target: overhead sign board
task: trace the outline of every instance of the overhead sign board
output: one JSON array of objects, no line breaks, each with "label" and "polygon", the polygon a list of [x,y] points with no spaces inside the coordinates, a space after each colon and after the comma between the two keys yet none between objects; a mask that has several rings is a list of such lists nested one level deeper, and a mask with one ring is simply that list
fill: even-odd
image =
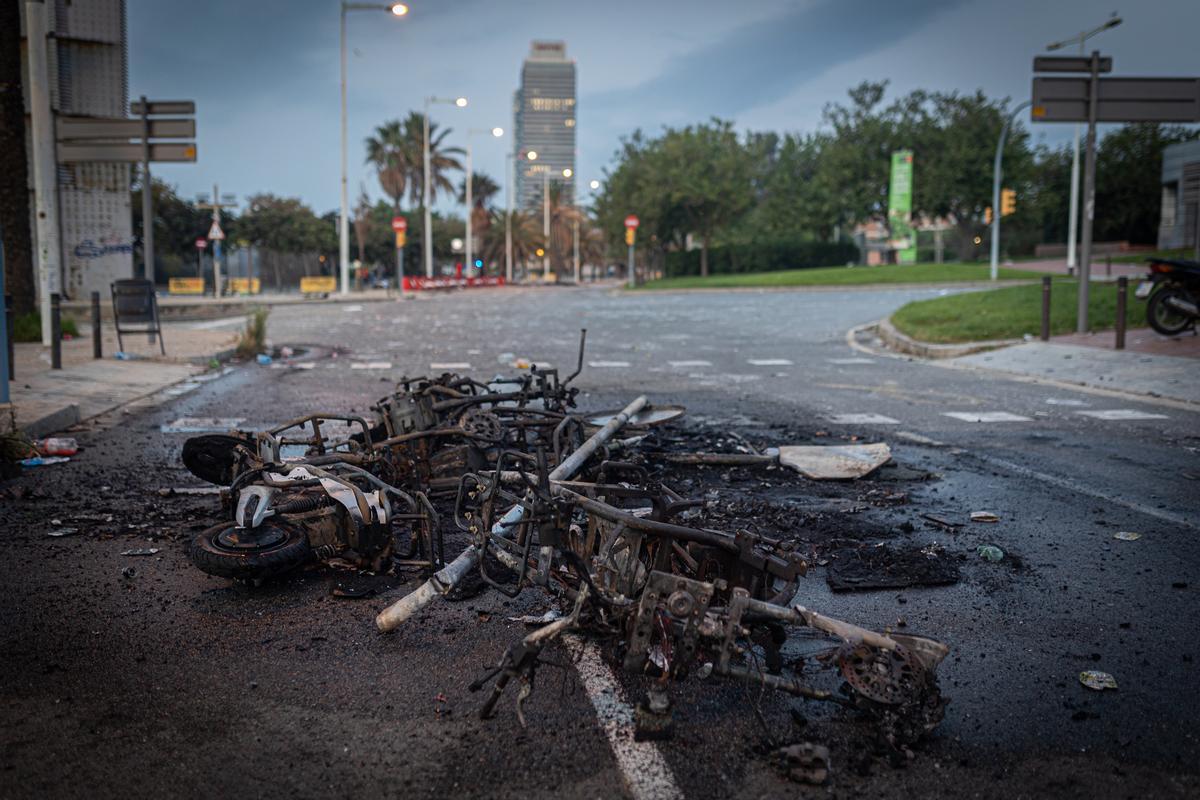
[{"label": "overhead sign board", "polygon": [[[1109,78],[1098,78],[1097,122],[1200,122],[1200,78]],[[1036,122],[1087,122],[1090,77],[1077,77],[1033,78],[1031,117]]]},{"label": "overhead sign board", "polygon": [[[116,119],[62,116],[57,119],[57,136],[59,141],[82,139],[126,139],[141,138],[143,134],[143,121],[139,119]],[[149,119],[149,135],[151,139],[160,138],[194,138],[196,134],[195,120],[182,118]]]},{"label": "overhead sign board", "polygon": [[[58,147],[58,161],[63,162],[141,162],[144,156],[141,143],[105,142],[59,142]],[[155,162],[196,162],[196,145],[192,141],[181,143],[150,143],[150,161]]]},{"label": "overhead sign board", "polygon": [[[1090,56],[1039,56],[1034,58],[1033,67],[1033,72],[1051,72],[1090,73],[1092,68],[1092,61]],[[1100,57],[1099,62],[1099,73],[1109,73],[1112,69],[1112,57]]]},{"label": "overhead sign board", "polygon": [[[195,114],[195,101],[150,101],[146,104],[148,108],[147,115],[190,114]],[[140,116],[143,114],[143,104],[139,101],[135,101],[130,104],[130,115]]]}]

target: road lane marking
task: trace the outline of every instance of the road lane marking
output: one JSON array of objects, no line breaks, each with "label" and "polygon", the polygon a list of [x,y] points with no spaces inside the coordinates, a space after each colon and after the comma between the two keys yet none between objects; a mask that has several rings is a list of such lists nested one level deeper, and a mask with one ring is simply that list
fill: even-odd
[{"label": "road lane marking", "polygon": [[1090,405],[1089,403],[1076,399],[1056,398],[1047,398],[1045,402],[1050,405],[1054,405],[1078,407],[1084,407]]},{"label": "road lane marking", "polygon": [[165,424],[160,427],[161,433],[202,433],[225,432],[238,426],[246,418],[196,417],[182,417],[170,423]]},{"label": "road lane marking", "polygon": [[669,361],[668,364],[673,368],[712,367],[712,362],[705,360],[683,360],[681,361]]},{"label": "road lane marking", "polygon": [[388,370],[392,368],[392,363],[387,361],[371,361],[369,362],[355,362],[351,364],[351,369],[376,370]]},{"label": "road lane marking", "polygon": [[677,784],[671,768],[656,745],[648,741],[634,741],[634,709],[625,699],[621,688],[611,670],[603,661],[596,644],[569,633],[562,638],[580,655],[575,664],[586,693],[596,712],[601,727],[608,741],[630,794],[636,800],[683,800],[684,794]]},{"label": "road lane marking", "polygon": [[875,363],[873,359],[857,357],[849,357],[847,358],[829,358],[825,360],[830,364],[841,365],[871,364]]},{"label": "road lane marking", "polygon": [[906,431],[897,431],[894,435],[899,438],[905,439],[914,443],[934,447],[945,447],[946,443],[927,437],[917,433]]},{"label": "road lane marking", "polygon": [[870,413],[852,413],[829,416],[828,421],[835,424],[900,424],[900,421],[893,418],[878,414]]},{"label": "road lane marking", "polygon": [[631,366],[630,362],[622,361],[611,361],[599,360],[597,361],[589,361],[587,366],[594,368],[627,368]]},{"label": "road lane marking", "polygon": [[793,365],[793,361],[786,359],[779,358],[775,359],[748,359],[748,363],[755,366],[789,366]]},{"label": "road lane marking", "polygon": [[1179,516],[1160,509],[1120,498],[1107,491],[1092,488],[1070,479],[1045,473],[1002,459],[973,452],[961,451],[967,455],[994,466],[1001,467],[1015,473],[1041,482],[1055,485],[1105,502],[1121,506],[1132,511],[1157,518],[1187,528],[1200,529],[1200,521]]},{"label": "road lane marking", "polygon": [[1130,409],[1112,409],[1108,410],[1090,410],[1074,412],[1077,414],[1108,421],[1163,419],[1169,419],[1167,415],[1153,413]]},{"label": "road lane marking", "polygon": [[449,370],[453,371],[466,370],[471,370],[471,365],[467,362],[434,362],[430,364],[430,370]]},{"label": "road lane marking", "polygon": [[1033,420],[1028,417],[1001,411],[999,412],[943,412],[943,415],[966,422],[986,423],[1009,422],[1028,422]]}]

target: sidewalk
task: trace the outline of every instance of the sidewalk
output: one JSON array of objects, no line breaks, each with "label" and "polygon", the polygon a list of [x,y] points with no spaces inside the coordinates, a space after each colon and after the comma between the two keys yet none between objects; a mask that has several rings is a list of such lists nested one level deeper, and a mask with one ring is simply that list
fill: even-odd
[{"label": "sidewalk", "polygon": [[[1074,343],[1037,341],[945,360],[948,365],[992,370],[1110,390],[1163,398],[1200,405],[1200,363],[1195,358],[1178,355],[1164,355],[1129,349],[1119,351]],[[1111,332],[1106,336],[1099,333],[1094,339],[1107,338],[1111,344]]]},{"label": "sidewalk", "polygon": [[[1113,262],[1109,266],[1106,262],[1105,257],[1101,255],[1092,259],[1091,266],[1091,280],[1096,281],[1113,279],[1123,275],[1132,278],[1144,276],[1148,271],[1148,264],[1142,260],[1135,263],[1121,263]],[[1069,274],[1065,257],[1056,259],[1047,259],[1001,264],[1005,268],[1063,275]]]},{"label": "sidewalk", "polygon": [[[107,324],[103,331],[103,359],[93,359],[90,331],[82,338],[62,342],[62,370],[51,370],[49,349],[35,343],[21,343],[14,346],[15,379],[10,384],[11,407],[18,428],[33,437],[42,437],[166,388],[206,371],[210,360],[228,358],[239,337],[233,331],[195,330],[183,325],[169,324],[163,326],[163,339],[168,355],[162,358],[157,343],[151,346],[145,333],[124,336],[125,350],[136,358],[132,360],[116,360],[117,338]],[[2,426],[7,429],[9,409],[4,406]]]}]

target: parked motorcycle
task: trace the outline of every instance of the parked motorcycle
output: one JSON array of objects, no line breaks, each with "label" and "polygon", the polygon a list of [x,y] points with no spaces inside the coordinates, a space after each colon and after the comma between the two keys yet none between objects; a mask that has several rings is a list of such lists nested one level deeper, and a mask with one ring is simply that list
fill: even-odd
[{"label": "parked motorcycle", "polygon": [[1148,259],[1150,266],[1149,275],[1139,285],[1134,295],[1139,299],[1148,300],[1146,314],[1149,325],[1160,334],[1173,336],[1195,327],[1200,315],[1200,261],[1165,259]]}]

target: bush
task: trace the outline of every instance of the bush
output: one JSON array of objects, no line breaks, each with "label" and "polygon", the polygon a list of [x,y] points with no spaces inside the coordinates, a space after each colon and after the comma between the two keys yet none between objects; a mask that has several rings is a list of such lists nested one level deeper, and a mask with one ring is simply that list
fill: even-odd
[{"label": "bush", "polygon": [[[826,242],[795,240],[775,240],[714,247],[708,250],[709,274],[750,273],[844,265],[859,260],[859,249],[852,242]],[[696,249],[689,251],[671,252],[666,255],[666,276],[699,275],[701,251]]]},{"label": "bush", "polygon": [[[40,313],[36,311],[14,317],[13,336],[15,342],[40,342],[42,338]],[[78,327],[73,317],[64,315],[60,317],[61,333],[75,337],[79,337]]]},{"label": "bush", "polygon": [[269,309],[264,307],[258,307],[248,316],[246,326],[237,345],[236,354],[240,357],[248,359],[253,358],[264,350],[266,339],[266,323],[269,313]]}]

